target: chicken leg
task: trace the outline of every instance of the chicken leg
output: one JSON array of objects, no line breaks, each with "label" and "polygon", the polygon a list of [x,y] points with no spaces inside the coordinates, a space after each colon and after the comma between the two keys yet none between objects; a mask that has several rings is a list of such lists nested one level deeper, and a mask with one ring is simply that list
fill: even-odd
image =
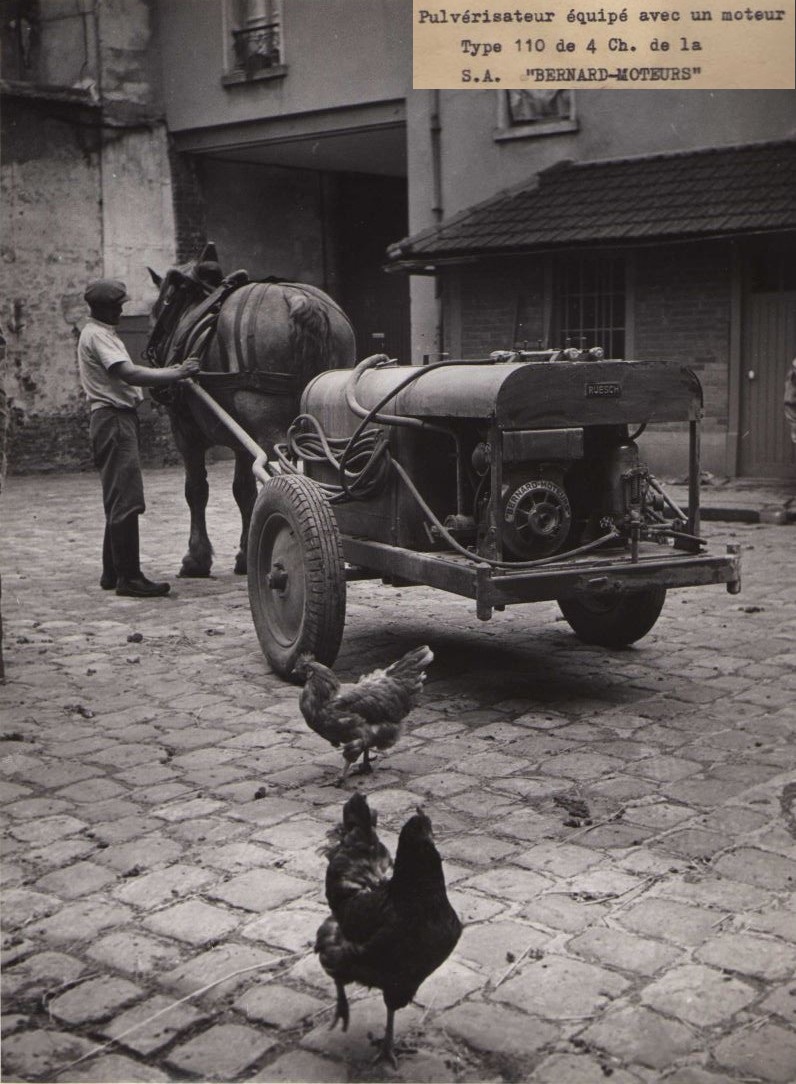
[{"label": "chicken leg", "polygon": [[387,1009],[387,1017],[384,1036],[381,1044],[381,1048],[379,1053],[374,1061],[374,1063],[384,1060],[388,1061],[394,1069],[398,1069],[397,1060],[394,1049],[394,1020],[395,1010],[389,1007]]},{"label": "chicken leg", "polygon": [[[366,748],[363,753],[363,759],[362,764],[353,770],[354,774],[367,774],[373,771],[368,749]],[[335,782],[335,786],[344,786],[347,778],[353,767],[354,761],[346,758],[342,774],[338,778]]]},{"label": "chicken leg", "polygon": [[338,1021],[341,1021],[343,1032],[347,1031],[349,1023],[349,1007],[345,990],[344,984],[337,980],[336,981],[337,998],[336,1002],[335,1015],[330,1026],[330,1030],[334,1029]]}]

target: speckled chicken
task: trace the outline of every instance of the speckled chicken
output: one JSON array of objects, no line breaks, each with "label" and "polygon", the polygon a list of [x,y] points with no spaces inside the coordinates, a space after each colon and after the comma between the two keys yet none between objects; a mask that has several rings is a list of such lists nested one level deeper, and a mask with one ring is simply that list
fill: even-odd
[{"label": "speckled chicken", "polygon": [[335,981],[337,996],[333,1028],[339,1020],[346,1031],[350,1018],[345,986],[352,982],[381,989],[387,1010],[387,1022],[380,1055],[395,1066],[394,1037],[394,1014],[412,1000],[423,981],[447,959],[460,938],[462,925],[447,896],[442,861],[433,840],[431,821],[421,809],[404,824],[399,837],[394,866],[376,831],[376,816],[361,793],[356,791],[345,803],[342,822],[333,833],[334,841],[327,851],[326,896],[332,913],[318,929],[315,948],[324,969]]},{"label": "speckled chicken", "polygon": [[294,672],[296,677],[305,681],[299,700],[300,710],[310,728],[337,748],[341,746],[345,764],[339,783],[344,782],[352,764],[362,757],[361,772],[371,771],[369,751],[373,749],[386,749],[394,745],[402,734],[402,722],[418,702],[426,676],[424,669],[434,658],[429,646],[421,646],[407,653],[384,670],[378,669],[359,678],[356,683],[341,684],[332,670],[305,654],[300,657]]}]

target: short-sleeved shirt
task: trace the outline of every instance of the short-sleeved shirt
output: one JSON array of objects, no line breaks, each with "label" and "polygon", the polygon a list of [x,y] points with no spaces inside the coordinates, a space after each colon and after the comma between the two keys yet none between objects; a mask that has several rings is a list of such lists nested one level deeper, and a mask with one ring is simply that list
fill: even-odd
[{"label": "short-sleeved shirt", "polygon": [[77,348],[80,379],[92,411],[107,406],[134,410],[143,399],[143,393],[140,387],[128,384],[112,372],[112,367],[121,362],[132,360],[124,344],[113,326],[90,317],[80,335]]}]

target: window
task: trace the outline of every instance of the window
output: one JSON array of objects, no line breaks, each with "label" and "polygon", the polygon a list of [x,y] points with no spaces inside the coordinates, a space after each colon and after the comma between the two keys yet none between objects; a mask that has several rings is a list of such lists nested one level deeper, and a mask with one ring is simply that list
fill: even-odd
[{"label": "window", "polygon": [[607,358],[621,358],[625,356],[626,311],[625,262],[622,256],[577,256],[558,258],[552,265],[552,307],[551,346],[560,347],[573,346],[579,348],[602,347]]},{"label": "window", "polygon": [[575,131],[578,127],[575,115],[574,91],[565,89],[552,90],[511,90],[498,92],[498,127],[495,138],[501,140],[540,136]]},{"label": "window", "polygon": [[222,79],[225,84],[272,78],[284,75],[286,70],[283,62],[281,0],[231,0],[232,41],[233,51],[232,55],[233,69]]}]

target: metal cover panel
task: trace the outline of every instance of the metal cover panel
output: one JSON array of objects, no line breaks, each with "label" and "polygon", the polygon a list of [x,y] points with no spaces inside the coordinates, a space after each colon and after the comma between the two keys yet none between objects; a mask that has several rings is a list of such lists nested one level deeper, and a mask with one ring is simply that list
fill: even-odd
[{"label": "metal cover panel", "polygon": [[503,435],[503,462],[520,462],[538,459],[554,459],[565,460],[582,458],[584,453],[583,429],[551,429],[506,431]]},{"label": "metal cover panel", "polygon": [[598,425],[696,420],[701,415],[702,393],[698,379],[692,371],[681,365],[639,361],[559,362],[518,366],[514,374],[501,385],[496,404],[496,421],[502,429],[540,429]]}]

